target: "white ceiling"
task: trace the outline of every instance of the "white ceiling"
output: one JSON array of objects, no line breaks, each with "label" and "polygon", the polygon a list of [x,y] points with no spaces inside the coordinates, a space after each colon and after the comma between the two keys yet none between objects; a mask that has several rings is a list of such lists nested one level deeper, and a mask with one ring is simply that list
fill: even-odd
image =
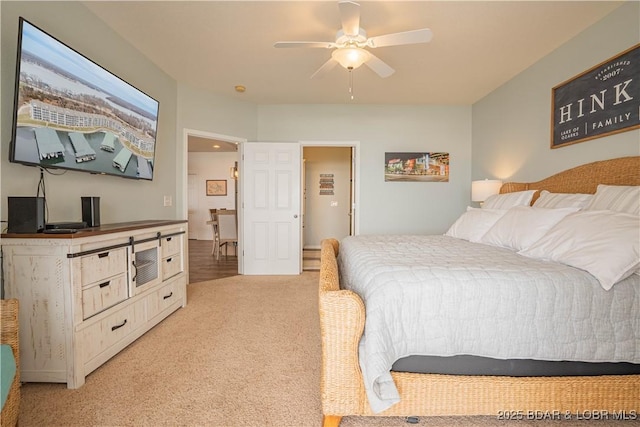
[{"label": "white ceiling", "polygon": [[211,138],[207,138],[190,135],[188,137],[188,152],[238,152],[238,145],[235,143],[224,141],[219,140]]},{"label": "white ceiling", "polygon": [[[341,25],[337,1],[86,1],[85,5],[102,20],[173,78],[188,85],[256,104],[410,104],[471,105],[621,5],[619,1],[361,1],[361,25],[369,37],[429,27],[434,35],[431,43],[377,48],[373,53],[396,70],[389,78],[380,78],[365,65],[353,72],[354,100],[350,100],[348,72],[339,65],[321,79],[309,78],[331,56],[330,49],[277,49],[272,46],[278,41],[333,41]],[[246,92],[240,94],[233,89],[237,85],[246,86]]]}]

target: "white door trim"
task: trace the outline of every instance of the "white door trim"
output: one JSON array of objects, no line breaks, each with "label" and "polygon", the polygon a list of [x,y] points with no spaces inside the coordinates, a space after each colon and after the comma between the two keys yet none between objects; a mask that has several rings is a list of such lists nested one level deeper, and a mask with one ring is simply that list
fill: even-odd
[{"label": "white door trim", "polygon": [[360,192],[359,188],[360,180],[360,141],[299,141],[301,148],[301,156],[305,147],[316,147],[320,146],[331,147],[352,147],[354,154],[354,170],[352,171],[353,189],[352,211],[354,214],[354,226],[353,235],[359,235],[360,215]]}]

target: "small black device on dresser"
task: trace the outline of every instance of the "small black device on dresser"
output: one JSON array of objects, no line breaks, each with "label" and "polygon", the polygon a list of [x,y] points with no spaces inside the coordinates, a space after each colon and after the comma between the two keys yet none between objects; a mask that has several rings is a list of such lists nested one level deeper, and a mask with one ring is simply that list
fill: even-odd
[{"label": "small black device on dresser", "polygon": [[63,222],[47,223],[45,231],[50,230],[57,230],[61,229],[65,230],[74,229],[74,230],[79,229],[83,229],[87,227],[87,223],[83,221],[79,222]]},{"label": "small black device on dresser", "polygon": [[45,228],[45,201],[44,197],[8,197],[8,233],[37,233],[42,232]]},{"label": "small black device on dresser", "polygon": [[88,227],[96,227],[100,226],[100,197],[81,197],[82,209],[82,220],[86,223]]},{"label": "small black device on dresser", "polygon": [[63,228],[54,228],[52,229],[46,229],[42,232],[45,234],[71,234],[75,233],[79,230],[78,229],[72,228],[67,228],[69,229]]}]

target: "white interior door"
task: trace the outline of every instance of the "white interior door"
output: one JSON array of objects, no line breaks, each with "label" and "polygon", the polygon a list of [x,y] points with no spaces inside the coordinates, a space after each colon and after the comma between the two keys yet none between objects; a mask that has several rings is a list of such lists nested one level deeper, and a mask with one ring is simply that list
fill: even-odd
[{"label": "white interior door", "polygon": [[301,148],[299,143],[264,143],[248,142],[241,145],[241,156],[240,179],[242,203],[241,247],[242,251],[242,274],[255,275],[301,274]]}]

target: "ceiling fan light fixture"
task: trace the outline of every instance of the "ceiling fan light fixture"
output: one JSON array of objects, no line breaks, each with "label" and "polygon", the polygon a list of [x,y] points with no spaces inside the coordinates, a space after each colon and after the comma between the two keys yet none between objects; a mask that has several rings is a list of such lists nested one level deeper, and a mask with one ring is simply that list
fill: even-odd
[{"label": "ceiling fan light fixture", "polygon": [[355,69],[359,67],[364,63],[370,58],[369,52],[361,48],[355,47],[346,47],[337,49],[332,52],[332,58],[337,61],[340,65],[346,69]]}]

